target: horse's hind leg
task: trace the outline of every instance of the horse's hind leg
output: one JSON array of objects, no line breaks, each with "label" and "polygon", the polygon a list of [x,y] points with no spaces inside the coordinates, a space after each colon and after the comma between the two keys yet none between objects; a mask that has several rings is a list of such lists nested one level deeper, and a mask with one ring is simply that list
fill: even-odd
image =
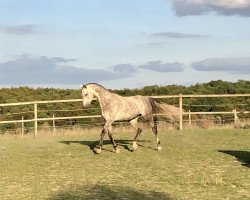
[{"label": "horse's hind leg", "polygon": [[135,139],[134,137],[133,144],[133,148],[135,151],[138,147],[137,142],[138,138],[140,135],[142,131],[142,130],[139,126],[137,122],[138,118],[138,117],[134,119],[130,121],[130,122],[133,127],[134,129],[135,127],[136,132]]},{"label": "horse's hind leg", "polygon": [[161,151],[162,150],[162,146],[159,144],[161,144],[159,139],[158,136],[157,124],[155,123],[154,122],[154,118],[152,117],[149,122],[149,124],[151,128],[153,133],[155,134],[157,146],[158,151]]}]

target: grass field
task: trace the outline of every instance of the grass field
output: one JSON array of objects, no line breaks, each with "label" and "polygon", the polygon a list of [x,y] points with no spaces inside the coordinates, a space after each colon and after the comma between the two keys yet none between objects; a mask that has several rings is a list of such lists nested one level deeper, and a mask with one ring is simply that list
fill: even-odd
[{"label": "grass field", "polygon": [[61,199],[134,199],[155,200],[164,199],[168,200],[187,199],[198,199],[207,200],[228,199],[237,200],[250,199],[250,130],[192,130],[180,132],[172,130],[167,132],[160,131],[160,137],[162,142],[163,152],[155,151],[155,142],[152,133],[147,131],[141,136],[138,150],[132,152],[131,140],[135,134],[129,133],[114,133],[115,138],[121,149],[120,154],[115,154],[111,145],[106,137],[104,149],[101,155],[95,155],[91,149],[99,138],[98,134],[86,133],[79,135],[63,135],[32,138],[0,138],[0,199],[46,199],[50,200]]}]

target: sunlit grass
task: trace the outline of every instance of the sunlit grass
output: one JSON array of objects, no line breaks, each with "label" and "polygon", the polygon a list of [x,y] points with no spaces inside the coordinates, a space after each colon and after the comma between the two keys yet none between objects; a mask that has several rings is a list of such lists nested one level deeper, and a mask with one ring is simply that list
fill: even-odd
[{"label": "sunlit grass", "polygon": [[250,134],[248,130],[192,130],[180,132],[173,130],[159,132],[163,148],[163,152],[156,151],[155,139],[152,133],[147,131],[141,136],[138,150],[132,152],[131,140],[134,136],[133,132],[121,133],[115,132],[114,136],[121,150],[120,154],[116,155],[107,137],[103,152],[99,155],[94,154],[91,149],[99,138],[97,133],[72,134],[52,136],[41,136],[37,138],[1,138],[0,145],[0,199],[122,199],[222,199],[250,199]]}]

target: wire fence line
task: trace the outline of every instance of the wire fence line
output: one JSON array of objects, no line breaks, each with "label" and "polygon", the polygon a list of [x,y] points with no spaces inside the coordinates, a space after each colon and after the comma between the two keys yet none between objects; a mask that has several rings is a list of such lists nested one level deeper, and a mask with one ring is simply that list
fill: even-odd
[{"label": "wire fence line", "polygon": [[[78,109],[49,110],[38,110],[38,105],[43,104],[68,103],[77,102],[81,102],[83,99],[71,99],[67,100],[62,100],[40,101],[25,102],[15,103],[5,103],[0,104],[0,108],[3,107],[20,106],[29,105],[33,105],[33,110],[31,111],[8,113],[4,115],[20,115],[30,113],[34,116],[32,118],[26,119],[22,116],[22,118],[17,120],[8,120],[0,121],[0,124],[22,123],[22,129],[24,129],[24,124],[29,122],[34,123],[34,137],[38,136],[37,135],[38,127],[38,122],[45,121],[53,121],[53,127],[55,127],[55,120],[61,120],[92,119],[101,118],[101,114],[93,115],[88,115],[66,116],[55,116],[55,114],[51,117],[38,117],[38,112],[51,112],[49,113],[58,112],[80,112],[78,111],[84,112],[88,110],[95,110],[100,111],[100,108]],[[178,104],[175,104],[180,108],[179,128],[182,132],[183,128],[183,122],[187,122],[190,124],[194,121],[193,116],[198,115],[228,115],[232,116],[231,120],[235,123],[239,122],[238,114],[249,114],[250,112],[246,111],[240,112],[235,109],[229,111],[203,112],[199,112],[183,111],[183,107],[187,106],[192,107],[223,106],[244,106],[248,104],[242,103],[231,104],[217,105],[210,105],[206,104],[202,105],[196,105],[184,104],[183,101],[184,98],[218,98],[241,97],[250,97],[250,94],[224,94],[194,95],[185,95],[182,94],[178,95],[171,95],[151,96],[152,98],[159,99],[178,99]],[[222,121],[217,118],[220,123]],[[185,119],[182,118],[185,117]]]}]

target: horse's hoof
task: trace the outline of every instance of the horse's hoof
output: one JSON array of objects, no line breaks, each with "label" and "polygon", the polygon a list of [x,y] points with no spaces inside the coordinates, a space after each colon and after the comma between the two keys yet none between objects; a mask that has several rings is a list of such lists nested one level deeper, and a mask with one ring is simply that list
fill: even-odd
[{"label": "horse's hoof", "polygon": [[135,151],[138,147],[137,143],[135,142],[133,142],[133,150]]},{"label": "horse's hoof", "polygon": [[159,146],[157,147],[158,151],[162,151],[162,146]]},{"label": "horse's hoof", "polygon": [[120,153],[120,149],[118,148],[116,148],[115,151],[116,154],[119,154]]},{"label": "horse's hoof", "polygon": [[97,147],[93,147],[95,148],[93,149],[94,153],[99,154],[102,152],[102,149]]}]

